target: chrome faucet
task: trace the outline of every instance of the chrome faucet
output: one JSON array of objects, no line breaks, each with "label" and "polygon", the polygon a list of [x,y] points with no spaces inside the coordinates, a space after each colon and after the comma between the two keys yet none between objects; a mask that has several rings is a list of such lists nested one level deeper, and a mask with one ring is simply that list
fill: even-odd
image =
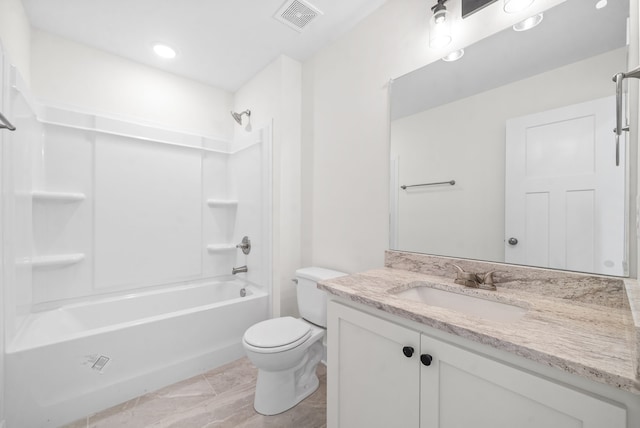
[{"label": "chrome faucet", "polygon": [[480,288],[490,290],[497,290],[494,281],[493,275],[496,271],[490,271],[484,274],[478,273],[465,272],[461,267],[455,264],[451,264],[457,269],[455,281],[455,283],[469,287],[476,288]]},{"label": "chrome faucet", "polygon": [[245,273],[249,270],[248,269],[246,265],[245,266],[237,267],[233,267],[232,270],[232,274],[235,275],[239,273]]}]

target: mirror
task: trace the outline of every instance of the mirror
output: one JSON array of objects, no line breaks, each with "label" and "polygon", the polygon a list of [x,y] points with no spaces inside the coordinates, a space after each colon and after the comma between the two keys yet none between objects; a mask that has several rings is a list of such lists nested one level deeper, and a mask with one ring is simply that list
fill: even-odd
[{"label": "mirror", "polygon": [[391,202],[391,249],[446,256],[621,276],[629,275],[627,203],[629,196],[625,181],[632,167],[625,159],[625,140],[621,146],[621,167],[615,167],[615,108],[613,74],[627,70],[626,33],[629,1],[610,1],[605,8],[595,9],[595,1],[569,0],[544,12],[542,23],[529,31],[517,32],[510,28],[466,48],[464,56],[456,62],[438,61],[392,81],[390,90],[391,110]]}]

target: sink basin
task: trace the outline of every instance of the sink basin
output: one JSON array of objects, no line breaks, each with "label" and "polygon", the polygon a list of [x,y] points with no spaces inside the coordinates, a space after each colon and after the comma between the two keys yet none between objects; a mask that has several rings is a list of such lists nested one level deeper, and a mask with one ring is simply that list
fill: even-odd
[{"label": "sink basin", "polygon": [[427,305],[453,310],[484,319],[501,322],[512,322],[522,318],[527,311],[526,309],[510,304],[487,300],[466,295],[446,291],[425,286],[417,286],[394,294],[401,298],[413,301],[421,302]]}]

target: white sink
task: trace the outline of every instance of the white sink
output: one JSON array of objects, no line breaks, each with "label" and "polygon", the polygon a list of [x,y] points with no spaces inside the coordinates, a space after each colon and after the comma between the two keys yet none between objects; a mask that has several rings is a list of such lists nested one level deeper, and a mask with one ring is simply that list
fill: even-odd
[{"label": "white sink", "polygon": [[401,298],[413,301],[421,302],[427,305],[453,310],[488,320],[502,322],[512,322],[522,318],[527,311],[526,309],[513,305],[446,291],[425,286],[417,286],[394,294]]}]

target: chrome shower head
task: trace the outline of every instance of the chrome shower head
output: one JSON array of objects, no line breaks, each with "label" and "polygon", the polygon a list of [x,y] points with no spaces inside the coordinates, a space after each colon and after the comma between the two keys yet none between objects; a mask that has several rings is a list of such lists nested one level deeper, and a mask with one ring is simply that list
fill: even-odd
[{"label": "chrome shower head", "polygon": [[232,116],[237,123],[242,126],[242,116],[245,115],[249,118],[249,121],[245,128],[246,131],[249,132],[251,131],[251,125],[250,121],[251,111],[248,109],[240,113],[233,112],[233,111],[230,112]]},{"label": "chrome shower head", "polygon": [[246,114],[249,118],[251,114],[250,110],[246,110],[240,113],[237,113],[232,111],[230,112],[232,116],[239,125],[242,125],[242,116]]}]

